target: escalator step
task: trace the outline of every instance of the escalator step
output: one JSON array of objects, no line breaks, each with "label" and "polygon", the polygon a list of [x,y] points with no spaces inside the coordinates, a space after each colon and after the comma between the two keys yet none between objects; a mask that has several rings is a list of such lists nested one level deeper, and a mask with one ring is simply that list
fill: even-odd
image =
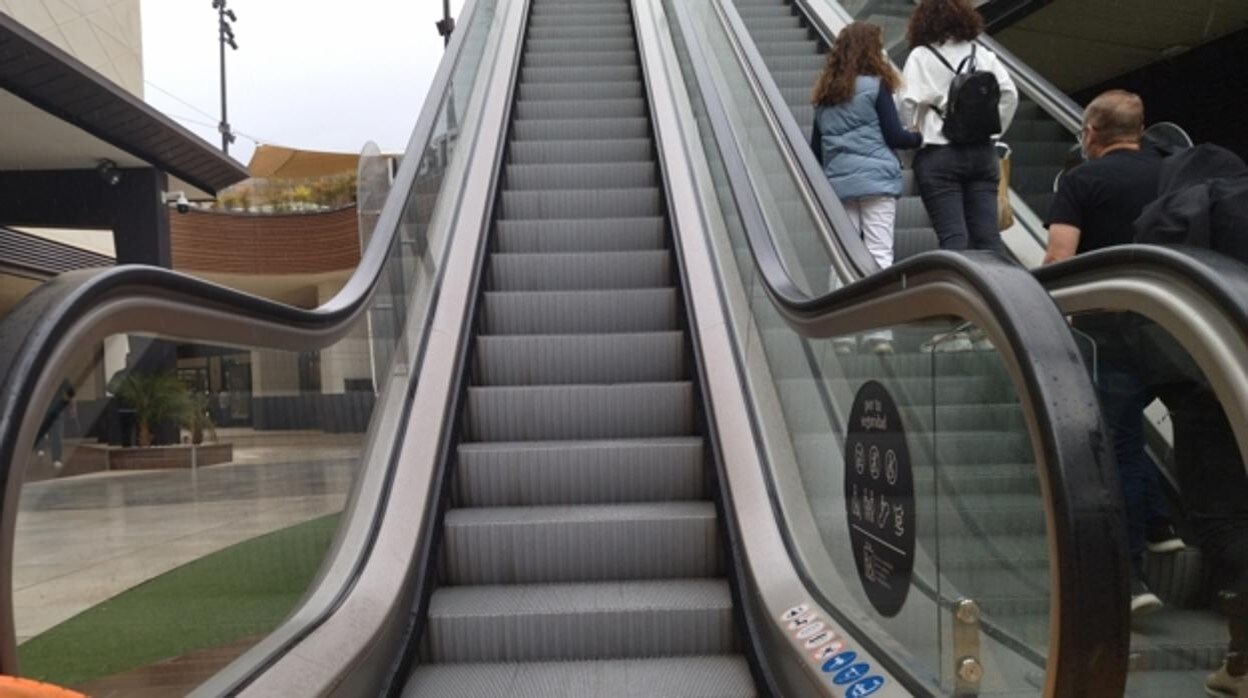
[{"label": "escalator step", "polygon": [[559,13],[550,11],[534,12],[530,18],[529,27],[578,26],[592,25],[597,26],[606,26],[631,25],[631,17],[628,13],[626,7],[621,11],[620,7],[612,6],[606,6],[588,11],[581,9]]},{"label": "escalator step", "polygon": [[653,163],[645,162],[630,163],[542,165],[511,165],[506,168],[505,186],[508,190],[581,189],[655,188],[659,185],[658,174]]},{"label": "escalator step", "polygon": [[783,71],[801,71],[811,76],[811,82],[813,86],[814,78],[822,69],[826,61],[825,57],[821,55],[777,55],[775,56],[764,56],[764,61],[769,70],[774,72]]},{"label": "escalator step", "polygon": [[455,585],[514,584],[709,577],[723,573],[717,542],[718,526],[714,504],[708,501],[563,506],[493,507],[448,510],[444,521],[444,547],[441,568],[444,582]]},{"label": "escalator step", "polygon": [[458,506],[531,506],[625,502],[687,500],[703,496],[703,443],[701,437],[595,441],[466,443],[459,446],[453,489],[453,502]]},{"label": "escalator step", "polygon": [[757,43],[765,44],[776,43],[799,43],[805,41],[815,42],[809,29],[802,27],[790,27],[777,29],[769,28],[750,29],[750,33]]},{"label": "escalator step", "polygon": [[694,402],[692,386],[690,382],[657,382],[610,385],[578,385],[469,387],[467,391],[466,430],[468,437],[475,441],[574,440],[676,436],[694,434]]},{"label": "escalator step", "polygon": [[559,84],[576,83],[601,83],[634,82],[641,80],[640,68],[636,65],[617,66],[524,67],[521,71],[521,84],[534,84],[555,83]]},{"label": "escalator step", "polygon": [[499,252],[594,252],[659,249],[665,245],[666,220],[660,216],[643,218],[593,219],[538,221],[499,221],[496,225],[496,238]]},{"label": "escalator step", "polygon": [[[563,219],[645,217],[656,216],[664,213],[660,190],[656,188],[632,188],[626,189],[568,190],[520,191],[503,191],[501,217],[506,220],[525,219]],[[517,143],[512,147],[517,147],[523,144]]]},{"label": "escalator step", "polygon": [[549,53],[537,53],[526,56],[525,61],[525,67],[576,67],[637,65],[637,54],[632,51],[581,51],[579,52]]},{"label": "escalator step", "polygon": [[720,654],[737,652],[732,599],[726,580],[694,579],[573,584],[442,587],[433,592],[428,611],[427,648],[430,659],[437,662],[579,660]]},{"label": "escalator step", "polygon": [[751,698],[757,694],[747,663],[743,655],[718,655],[598,661],[468,664],[422,666],[415,670],[403,694],[404,698],[435,696],[442,698],[496,698],[501,695],[519,698],[588,698],[602,696],[713,696],[725,698]]},{"label": "escalator step", "polygon": [[597,139],[636,139],[649,137],[649,119],[645,117],[627,118],[569,119],[526,119],[516,121],[513,127],[513,142],[538,140],[544,141],[590,140]]},{"label": "escalator step", "polygon": [[539,39],[529,38],[526,42],[524,50],[526,57],[536,54],[552,52],[617,51],[627,51],[636,56],[636,46],[633,38],[630,36],[622,38],[590,38],[568,39]]},{"label": "escalator step", "polygon": [[641,81],[634,82],[607,83],[597,84],[591,83],[565,84],[553,83],[527,84],[521,83],[518,87],[518,100],[528,100],[621,99],[642,98],[644,95]]},{"label": "escalator step", "polygon": [[651,162],[653,157],[653,142],[647,138],[641,139],[543,142],[545,141],[512,142],[509,147],[512,164],[596,163],[609,162]]},{"label": "escalator step", "polygon": [[608,39],[633,38],[633,27],[631,23],[615,25],[573,26],[560,26],[530,27],[528,34],[529,40],[556,39]]},{"label": "escalator step", "polygon": [[575,119],[622,118],[647,116],[646,101],[640,98],[626,99],[574,100],[523,100],[517,102],[515,115],[518,120],[535,119],[555,119],[560,118]]},{"label": "escalator step", "polygon": [[535,336],[480,336],[477,341],[474,379],[478,385],[522,385],[648,382],[674,381],[688,378],[683,332],[656,332],[651,333]]},{"label": "escalator step", "polygon": [[665,250],[628,252],[593,252],[518,254],[494,254],[491,258],[488,280],[493,291],[521,291],[653,288],[669,287],[673,283],[670,254]]},{"label": "escalator step", "polygon": [[616,291],[550,292],[485,292],[482,310],[481,328],[485,334],[560,334],[644,332],[672,330],[678,327],[680,312],[674,288]]},{"label": "escalator step", "polygon": [[751,30],[758,29],[768,30],[787,29],[805,29],[802,19],[796,15],[790,14],[768,13],[764,14],[757,14],[751,15],[748,24]]},{"label": "escalator step", "polygon": [[818,43],[814,41],[780,41],[754,41],[761,55],[768,56],[802,56],[819,54]]}]

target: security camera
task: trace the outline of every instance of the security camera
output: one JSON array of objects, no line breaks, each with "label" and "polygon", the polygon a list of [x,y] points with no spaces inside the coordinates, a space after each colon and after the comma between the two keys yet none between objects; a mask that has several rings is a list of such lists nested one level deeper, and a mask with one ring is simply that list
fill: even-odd
[{"label": "security camera", "polygon": [[166,192],[162,193],[162,199],[163,203],[168,204],[173,199],[178,213],[185,214],[189,212],[190,207],[188,199],[183,191],[178,191],[174,192]]}]

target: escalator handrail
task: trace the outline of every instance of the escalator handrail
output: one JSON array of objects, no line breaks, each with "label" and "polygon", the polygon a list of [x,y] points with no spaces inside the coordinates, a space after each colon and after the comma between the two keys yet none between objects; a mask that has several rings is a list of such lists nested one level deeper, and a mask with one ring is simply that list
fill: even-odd
[{"label": "escalator handrail", "polygon": [[1083,109],[1068,95],[1024,62],[994,38],[983,33],[977,40],[980,45],[990,50],[1004,66],[1020,89],[1038,103],[1046,113],[1073,134],[1079,134],[1082,128]]},{"label": "escalator handrail", "polygon": [[[1106,695],[1122,689],[1112,684],[1126,675],[1128,625],[1126,583],[1127,565],[1118,535],[1122,530],[1120,505],[1114,507],[1116,468],[1094,437],[1105,431],[1089,379],[1064,319],[1030,272],[989,253],[958,254],[940,250],[919,255],[820,296],[808,296],[788,274],[749,177],[745,158],[736,145],[724,104],[708,68],[701,60],[691,60],[714,141],[724,160],[730,193],[740,213],[752,260],[775,307],[797,333],[808,338],[828,337],[827,320],[865,302],[887,303],[890,296],[928,274],[957,280],[976,293],[999,323],[1010,353],[1018,360],[1022,380],[1036,417],[1037,448],[1043,453],[1041,479],[1047,483],[1046,514],[1050,522],[1051,571],[1060,570],[1054,595],[1063,602],[1055,608],[1057,622],[1052,628],[1049,662],[1060,669],[1049,679],[1059,696]],[[793,546],[791,534],[786,529],[776,493],[771,493],[772,505],[795,564],[813,597],[846,627],[857,627],[818,588]],[[857,638],[895,675],[922,694],[924,684],[913,668],[886,653],[872,637]],[[681,2],[674,1],[676,30],[681,31],[692,55],[703,55],[689,12]]]},{"label": "escalator handrail", "polygon": [[[97,311],[131,299],[161,302],[172,315],[179,308],[228,316],[240,326],[256,328],[244,338],[205,333],[200,339],[220,343],[235,343],[276,349],[303,350],[328,346],[342,337],[364,313],[382,277],[391,248],[398,244],[403,213],[417,178],[423,154],[434,133],[441,106],[451,91],[451,80],[463,54],[465,31],[455,32],[440,63],[376,227],[352,275],[336,295],[315,309],[302,309],[208,282],[170,269],[144,265],[124,265],[98,270],[65,272],[34,290],[0,323],[0,519],[0,645],[0,673],[17,674],[17,665],[11,572],[18,500],[24,472],[18,446],[39,423],[31,409],[43,411],[38,382],[60,354],[72,351],[65,339],[92,322]],[[463,27],[469,26],[480,0],[467,0],[461,14]],[[198,339],[182,333],[184,339]]]}]

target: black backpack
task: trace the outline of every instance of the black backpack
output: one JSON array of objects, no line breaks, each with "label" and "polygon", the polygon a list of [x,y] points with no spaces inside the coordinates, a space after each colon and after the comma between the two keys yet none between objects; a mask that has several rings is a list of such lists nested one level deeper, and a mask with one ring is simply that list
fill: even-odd
[{"label": "black backpack", "polygon": [[955,68],[933,46],[925,45],[954,75],[948,91],[946,108],[943,112],[937,107],[936,111],[945,122],[941,132],[952,144],[980,144],[990,142],[991,138],[1002,131],[999,110],[1000,86],[994,73],[977,70],[976,45],[972,42],[970,54]]}]

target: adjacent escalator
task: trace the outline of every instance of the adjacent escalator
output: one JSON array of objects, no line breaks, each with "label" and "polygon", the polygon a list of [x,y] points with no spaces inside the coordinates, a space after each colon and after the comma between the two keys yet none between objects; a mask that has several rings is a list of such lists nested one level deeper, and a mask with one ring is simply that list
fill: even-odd
[{"label": "adjacent escalator", "polygon": [[[1131,640],[1133,676],[1130,695],[1167,695],[1200,690],[1205,674],[1218,668],[1225,650],[1225,623],[1201,608],[1207,606],[1209,591],[1196,551],[1190,548],[1175,555],[1152,555],[1148,561],[1150,579],[1173,606],[1159,616],[1137,620]],[[1012,240],[1011,249],[1023,258],[1037,260],[1043,245],[1041,226],[1050,206],[1057,178],[1073,153],[1079,113],[1069,99],[1055,92],[990,38],[982,40],[1004,58],[1022,93],[1016,117],[1002,138],[1012,146],[1012,201],[1019,224],[1032,232]],[[808,134],[811,126],[810,86],[823,63],[821,52],[826,49],[826,28],[813,19],[812,5],[834,5],[776,0],[733,0],[741,23],[800,131]],[[898,260],[936,247],[936,239],[913,183],[912,172],[906,170],[904,193],[897,206],[896,253]],[[842,15],[883,25],[889,54],[900,64],[909,50],[904,41],[905,21],[913,5],[902,2],[842,2]],[[977,380],[991,370],[989,363],[974,359],[981,342],[975,335],[955,334],[924,348],[929,351],[964,352],[965,374]],[[985,582],[987,593],[1021,597],[1029,587],[1040,593],[1044,585],[1042,566],[1029,565],[1024,558],[1013,582],[1004,578]],[[1020,655],[1040,659],[1044,637],[1033,630],[1043,627],[1026,603],[1013,603],[1007,614],[1016,617],[1007,624],[1034,629],[1020,636]],[[1007,475],[1013,471],[1005,460],[991,463],[993,497],[1006,494],[1022,505],[1027,499],[1027,479]],[[1041,530],[1018,535],[1011,545],[1018,551],[1035,550],[1044,543]],[[968,449],[956,457],[970,463],[991,450],[975,445],[973,434],[966,434]],[[1077,338],[1089,362],[1097,350],[1088,337]],[[984,485],[980,478],[959,479],[960,486],[976,492]],[[977,525],[994,526],[992,521],[976,515]],[[1112,259],[1107,254],[1102,262],[1126,261],[1129,254]],[[1030,508],[1038,507],[1040,500],[1032,493]]]}]

